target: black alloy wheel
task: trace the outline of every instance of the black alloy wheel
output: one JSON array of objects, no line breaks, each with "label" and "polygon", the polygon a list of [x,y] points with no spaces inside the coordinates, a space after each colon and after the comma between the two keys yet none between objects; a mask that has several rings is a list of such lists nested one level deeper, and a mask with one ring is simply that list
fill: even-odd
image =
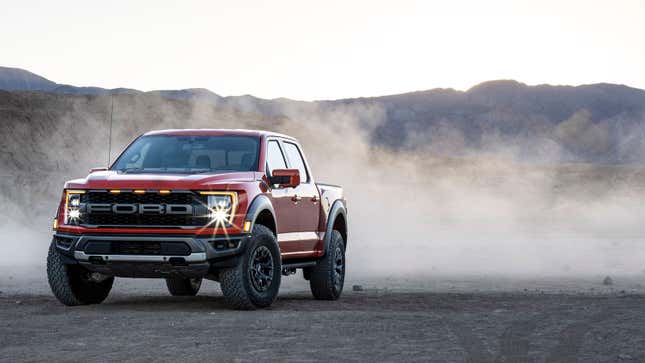
[{"label": "black alloy wheel", "polygon": [[251,281],[254,289],[259,292],[265,292],[271,285],[273,278],[274,265],[273,264],[273,257],[270,250],[266,246],[260,245],[253,252],[250,256],[249,265],[249,273],[251,277]]}]

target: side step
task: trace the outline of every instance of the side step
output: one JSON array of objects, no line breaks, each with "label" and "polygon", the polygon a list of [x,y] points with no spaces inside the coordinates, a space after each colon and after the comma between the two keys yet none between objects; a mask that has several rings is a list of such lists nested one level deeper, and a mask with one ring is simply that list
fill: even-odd
[{"label": "side step", "polygon": [[316,265],[317,261],[315,260],[313,261],[305,261],[289,263],[290,262],[283,263],[282,266],[284,268],[299,268],[312,267]]},{"label": "side step", "polygon": [[296,269],[301,268],[313,267],[317,264],[317,260],[312,260],[314,261],[300,261],[294,262],[288,263],[290,262],[283,263],[282,268],[282,274],[285,276],[291,275],[296,273]]}]

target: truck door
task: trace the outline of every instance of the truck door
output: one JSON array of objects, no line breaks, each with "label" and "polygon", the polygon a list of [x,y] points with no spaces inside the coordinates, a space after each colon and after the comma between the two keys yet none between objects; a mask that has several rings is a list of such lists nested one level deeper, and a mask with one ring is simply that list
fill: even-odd
[{"label": "truck door", "polygon": [[[296,193],[294,188],[284,188],[273,185],[271,191],[271,197],[277,221],[277,238],[280,243],[280,235],[288,235],[299,232],[299,227],[297,210],[292,207],[294,198]],[[286,169],[287,165],[280,146],[278,140],[269,140],[267,145],[266,166],[267,176],[271,176],[272,170],[281,169]],[[279,244],[283,253],[286,246]]]},{"label": "truck door", "polygon": [[320,214],[320,199],[319,192],[308,170],[302,153],[298,145],[292,141],[283,140],[282,144],[290,169],[298,169],[300,174],[301,184],[295,189],[294,204],[294,208],[298,210],[298,218],[300,235],[299,238],[299,249],[304,252],[306,251],[313,252],[319,240],[318,230]]}]

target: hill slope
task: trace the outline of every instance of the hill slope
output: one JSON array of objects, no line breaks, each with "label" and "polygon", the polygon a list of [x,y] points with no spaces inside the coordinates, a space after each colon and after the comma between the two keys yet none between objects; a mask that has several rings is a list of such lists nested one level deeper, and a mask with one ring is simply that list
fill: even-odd
[{"label": "hill slope", "polygon": [[51,91],[58,86],[57,84],[45,78],[25,70],[17,68],[1,67],[0,65],[0,89],[5,90],[44,91]]}]

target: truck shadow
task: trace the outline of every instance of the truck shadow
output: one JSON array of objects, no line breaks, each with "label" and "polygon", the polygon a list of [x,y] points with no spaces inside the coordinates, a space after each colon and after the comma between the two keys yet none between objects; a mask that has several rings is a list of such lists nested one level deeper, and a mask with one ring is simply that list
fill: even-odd
[{"label": "truck shadow", "polygon": [[228,309],[222,296],[208,296],[210,295],[182,297],[174,296],[136,296],[120,295],[122,296],[110,297],[103,304],[95,306],[99,309],[115,311],[144,311],[187,312],[199,312]]},{"label": "truck shadow", "polygon": [[[427,293],[417,294],[393,294],[384,296],[369,294],[347,294],[335,301],[327,301],[315,300],[309,292],[291,292],[280,294],[275,302],[268,308],[257,311],[350,311],[378,311],[383,312],[392,311],[423,312],[458,311],[467,306],[468,302],[476,304],[481,301],[472,301],[466,296],[459,296],[455,294],[431,294]],[[146,295],[134,295],[120,294],[111,296],[102,304],[92,306],[100,310],[125,311],[129,310],[138,311],[196,312],[224,310],[231,311],[221,294],[213,293],[198,294],[200,295],[183,297],[178,296]],[[454,303],[461,300],[462,304]]]}]

